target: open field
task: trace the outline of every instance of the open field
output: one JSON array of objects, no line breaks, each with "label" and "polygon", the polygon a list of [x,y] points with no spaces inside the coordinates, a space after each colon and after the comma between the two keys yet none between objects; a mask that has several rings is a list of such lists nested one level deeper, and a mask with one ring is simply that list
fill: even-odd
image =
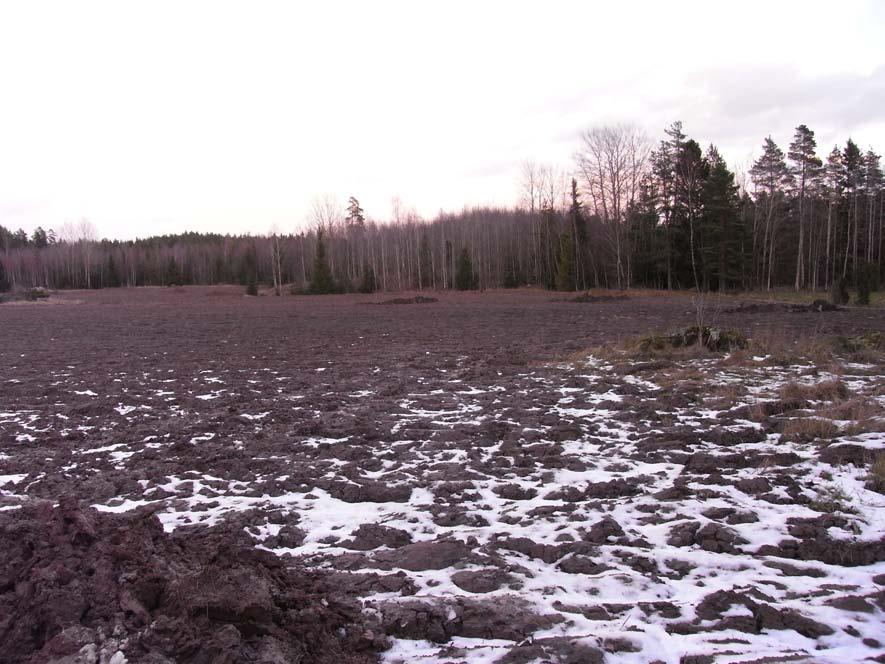
[{"label": "open field", "polygon": [[[885,309],[800,312],[721,297],[704,309],[705,323],[748,334],[751,348],[724,356],[691,351],[647,356],[621,350],[626,340],[696,325],[699,312],[690,296],[634,292],[621,299],[574,302],[541,290],[430,294],[439,301],[417,304],[372,304],[413,295],[244,298],[239,287],[72,291],[52,295],[56,304],[0,305],[0,658],[0,662],[296,661],[283,635],[291,609],[260,583],[243,583],[224,542],[243,540],[311,579],[298,602],[331,601],[342,624],[359,624],[359,638],[342,635],[337,661],[442,662],[813,662],[885,661],[885,357],[874,333],[885,334]],[[118,557],[151,566],[153,588],[119,591],[119,568],[108,571],[101,611],[88,603],[83,569],[50,561],[56,548],[77,561],[96,554],[105,534],[124,548],[127,528],[170,556],[186,554],[188,568],[163,567],[142,550]],[[201,599],[179,628],[162,618],[186,600],[169,598],[177,587]],[[118,516],[155,514],[170,538]],[[229,572],[197,585],[197,567],[220,564]],[[322,613],[324,639],[347,631]],[[195,638],[229,659],[199,658]],[[832,345],[833,336],[871,339],[867,346]],[[69,496],[60,518],[41,502]],[[65,659],[93,643],[92,659]],[[47,523],[45,532],[23,522]]]}]

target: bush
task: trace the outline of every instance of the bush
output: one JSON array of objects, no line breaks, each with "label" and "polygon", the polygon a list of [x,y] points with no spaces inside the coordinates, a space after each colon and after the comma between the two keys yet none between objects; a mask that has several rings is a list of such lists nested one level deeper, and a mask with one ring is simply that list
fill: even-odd
[{"label": "bush", "polygon": [[849,301],[849,294],[844,280],[840,277],[836,277],[833,282],[831,289],[831,301],[833,305],[846,305]]},{"label": "bush", "polygon": [[478,286],[478,277],[473,270],[472,264],[468,250],[465,246],[462,250],[458,260],[455,278],[455,288],[458,290],[475,290]]},{"label": "bush", "polygon": [[377,289],[376,279],[374,269],[370,266],[366,266],[363,272],[361,283],[359,287],[359,292],[367,294],[374,293]]},{"label": "bush", "polygon": [[861,305],[869,305],[871,292],[874,288],[874,279],[873,266],[868,263],[864,262],[858,265],[855,277],[857,291],[856,304]]}]

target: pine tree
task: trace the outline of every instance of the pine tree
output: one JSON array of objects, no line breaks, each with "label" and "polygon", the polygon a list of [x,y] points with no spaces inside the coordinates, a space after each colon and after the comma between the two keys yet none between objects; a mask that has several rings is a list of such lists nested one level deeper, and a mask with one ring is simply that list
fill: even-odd
[{"label": "pine tree", "polygon": [[796,269],[794,287],[797,292],[805,282],[805,272],[803,258],[805,254],[806,219],[807,213],[806,195],[810,184],[817,176],[822,165],[821,161],[816,155],[816,143],[813,131],[803,124],[796,128],[794,139],[789,148],[788,157],[792,163],[791,172],[798,186],[798,236]]},{"label": "pine tree", "polygon": [[477,275],[474,273],[470,256],[467,247],[464,247],[459,255],[455,277],[455,288],[458,290],[475,290],[477,287]]},{"label": "pine tree", "polygon": [[309,291],[314,294],[325,294],[332,293],[336,291],[334,280],[331,271],[326,255],[325,244],[322,231],[317,232],[317,241],[316,252],[313,265],[312,279],[310,284]]},{"label": "pine tree", "polygon": [[31,242],[35,248],[42,248],[48,246],[49,243],[46,231],[41,227],[37,227],[32,235]]},{"label": "pine tree", "polygon": [[859,201],[863,175],[863,159],[859,147],[849,138],[842,154],[842,187],[847,197],[847,221],[845,229],[845,249],[842,267],[842,277],[848,276],[849,257],[852,256],[852,269],[856,274],[858,262],[858,241]]},{"label": "pine tree", "polygon": [[791,185],[792,177],[786,164],[783,152],[769,136],[763,143],[763,153],[749,171],[757,190],[757,202],[764,210],[764,227],[761,246],[754,246],[754,255],[758,250],[761,257],[761,263],[758,277],[765,283],[766,289],[770,290],[774,281],[773,276],[775,260],[777,232],[781,223],[784,192]]},{"label": "pine tree", "polygon": [[843,170],[842,161],[842,154],[838,147],[834,147],[828,156],[826,165],[823,172],[822,190],[827,202],[827,212],[824,271],[824,284],[831,283],[836,271],[836,258],[838,251],[838,229],[839,205],[842,199],[842,174]]},{"label": "pine tree", "polygon": [[675,285],[674,267],[677,239],[680,230],[674,220],[674,206],[676,195],[676,173],[677,161],[683,149],[686,138],[682,128],[682,122],[676,120],[665,132],[668,138],[661,141],[658,150],[651,153],[651,167],[657,191],[653,198],[656,202],[658,215],[661,219],[666,236],[666,274],[667,288],[672,289]]},{"label": "pine tree", "polygon": [[691,139],[684,142],[676,162],[675,181],[673,204],[673,223],[683,228],[682,236],[687,239],[687,246],[676,252],[678,258],[684,253],[688,254],[688,264],[691,268],[691,281],[696,289],[701,289],[699,274],[704,273],[703,265],[699,265],[702,244],[699,226],[702,208],[702,190],[708,174],[708,165],[697,142]]},{"label": "pine tree", "polygon": [[365,224],[364,210],[360,206],[359,202],[355,197],[351,196],[348,201],[347,214],[346,220],[349,227],[363,227]]}]

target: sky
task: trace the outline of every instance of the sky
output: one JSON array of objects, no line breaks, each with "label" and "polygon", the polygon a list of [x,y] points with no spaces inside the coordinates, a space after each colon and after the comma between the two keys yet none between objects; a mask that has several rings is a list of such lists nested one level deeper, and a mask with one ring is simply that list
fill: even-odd
[{"label": "sky", "polygon": [[671,121],[682,120],[686,134],[703,144],[715,143],[733,168],[747,169],[768,134],[785,150],[798,123],[815,130],[821,156],[850,136],[864,149],[885,150],[885,1],[605,2],[310,2],[0,1],[0,225],[30,231],[88,218],[103,237],[125,239],[187,230],[236,233],[302,230],[318,197],[358,198],[370,219],[388,220],[394,197],[423,217],[472,205],[513,205],[518,201],[520,167],[529,160],[570,170],[583,131],[604,124],[633,123],[657,142]]}]

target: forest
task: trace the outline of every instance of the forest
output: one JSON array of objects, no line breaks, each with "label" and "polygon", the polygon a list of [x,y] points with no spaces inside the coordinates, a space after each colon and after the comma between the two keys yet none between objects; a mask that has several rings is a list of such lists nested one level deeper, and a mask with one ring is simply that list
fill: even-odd
[{"label": "forest", "polygon": [[511,208],[480,207],[442,213],[427,221],[396,203],[388,220],[372,219],[352,196],[345,206],[329,195],[315,200],[304,231],[280,234],[226,235],[189,232],[124,241],[100,239],[90,221],[67,222],[57,230],[14,231],[0,225],[0,290],[39,287],[69,289],[239,283],[256,292],[262,283],[281,293],[373,292],[377,290],[511,288],[527,285],[570,291],[601,288],[691,289],[701,291],[768,290],[785,286],[799,290],[828,290],[834,286],[877,287],[883,269],[883,176],[879,155],[848,140],[821,158],[813,130],[800,124],[785,151],[769,137],[763,140],[760,156],[746,172],[734,173],[713,144],[706,146],[685,135],[681,122],[674,122],[656,145],[632,125],[601,126],[585,131],[571,165],[522,164],[519,202]]}]

